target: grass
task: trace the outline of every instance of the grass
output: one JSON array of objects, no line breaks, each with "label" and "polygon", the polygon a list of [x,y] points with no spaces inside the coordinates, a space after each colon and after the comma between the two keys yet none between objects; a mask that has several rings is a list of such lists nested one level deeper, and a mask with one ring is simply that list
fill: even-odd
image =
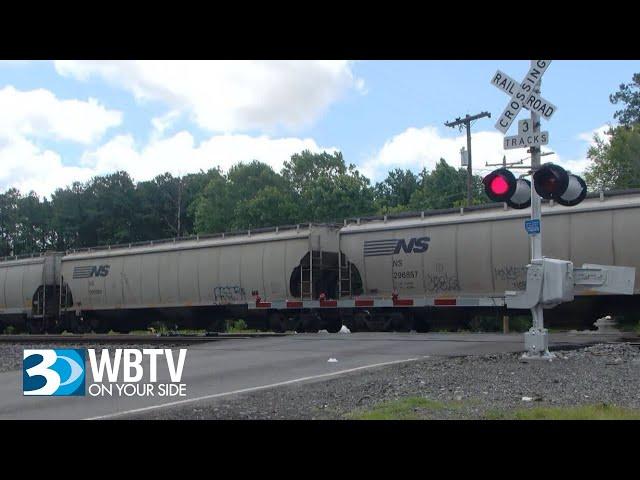
[{"label": "grass", "polygon": [[640,420],[640,410],[620,407],[613,405],[599,404],[597,405],[589,405],[570,407],[539,407],[516,410],[512,412],[498,412],[496,411],[488,413],[487,418],[495,420]]},{"label": "grass", "polygon": [[[602,404],[565,407],[542,407],[526,408],[508,411],[501,411],[495,410],[487,412],[484,418],[490,420],[640,420],[640,409],[625,408],[614,405]],[[380,403],[369,409],[356,410],[347,415],[347,419],[358,420],[417,420],[429,418],[431,413],[455,410],[462,406],[463,402],[441,402],[422,397],[408,397],[402,399]],[[450,416],[445,414],[444,418]],[[470,402],[465,402],[466,406]]]},{"label": "grass", "polygon": [[363,410],[352,412],[348,417],[349,419],[360,420],[416,420],[424,417],[420,414],[426,411],[435,411],[452,408],[443,403],[422,397],[409,397],[400,400],[385,402],[375,406],[368,410]]}]

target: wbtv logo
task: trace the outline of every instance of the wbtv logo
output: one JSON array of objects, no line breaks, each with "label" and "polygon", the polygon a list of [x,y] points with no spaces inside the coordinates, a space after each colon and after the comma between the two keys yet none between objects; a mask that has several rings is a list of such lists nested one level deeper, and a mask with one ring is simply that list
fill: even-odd
[{"label": "wbtv logo", "polygon": [[85,351],[81,349],[36,349],[23,351],[23,395],[28,396],[85,396]]},{"label": "wbtv logo", "polygon": [[110,265],[94,265],[90,266],[80,266],[74,267],[73,274],[73,279],[78,279],[96,277],[106,277],[109,273]]},{"label": "wbtv logo", "polygon": [[394,239],[376,240],[364,241],[364,257],[371,256],[396,255],[401,252],[408,253],[422,253],[427,251],[429,245],[430,237],[415,237],[406,240],[404,239]]}]

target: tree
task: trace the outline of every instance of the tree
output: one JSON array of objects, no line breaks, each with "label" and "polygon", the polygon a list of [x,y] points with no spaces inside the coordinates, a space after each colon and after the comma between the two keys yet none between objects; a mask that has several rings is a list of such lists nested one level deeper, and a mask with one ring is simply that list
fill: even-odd
[{"label": "tree", "polygon": [[625,105],[624,109],[614,112],[614,119],[618,120],[621,125],[630,126],[636,123],[640,123],[640,73],[635,73],[632,78],[632,82],[628,84],[620,84],[619,91],[609,96],[611,103],[616,104],[621,103]]},{"label": "tree", "polygon": [[607,133],[608,141],[596,134],[594,138],[594,144],[588,151],[587,156],[593,163],[589,166],[585,175],[585,180],[590,190],[636,188],[640,187],[640,123],[630,126],[620,126],[612,129]]},{"label": "tree", "polygon": [[227,178],[218,171],[211,178],[198,198],[195,210],[195,228],[198,233],[213,233],[228,231],[233,219],[234,205],[230,192],[229,184]]},{"label": "tree", "polygon": [[17,234],[14,240],[15,250],[15,254],[24,253],[31,253],[47,250],[51,245],[51,232],[52,228],[51,213],[51,204],[46,199],[41,203],[38,195],[34,192],[30,192],[29,195],[19,198],[17,202]]},{"label": "tree", "polygon": [[[417,210],[430,209],[442,209],[466,205],[467,177],[467,170],[462,168],[457,170],[441,158],[434,168],[430,173],[424,168],[420,175],[419,187],[412,196],[410,203],[410,207]],[[479,204],[487,202],[482,186],[482,179],[474,174],[473,183],[473,204]]]},{"label": "tree", "polygon": [[315,154],[306,150],[298,154],[294,154],[289,161],[284,163],[282,175],[295,195],[299,206],[299,212],[298,217],[308,221],[318,222],[339,220],[344,218],[373,213],[375,209],[373,201],[373,190],[370,185],[369,179],[360,174],[353,164],[347,166],[341,152],[331,154],[326,152]]},{"label": "tree", "polygon": [[[294,204],[288,183],[267,164],[255,160],[248,163],[241,162],[231,167],[227,175],[222,175],[219,171],[211,178],[198,199],[195,208],[196,231],[203,233],[221,232],[227,230],[261,227],[283,222],[288,223],[295,211],[290,206]],[[266,211],[271,208],[283,208],[283,211]],[[266,210],[259,211],[260,207]]]},{"label": "tree", "polygon": [[228,172],[227,177],[230,183],[232,192],[237,201],[244,201],[252,198],[261,190],[266,187],[274,187],[280,190],[285,189],[286,182],[282,176],[274,171],[270,165],[254,160],[249,163],[241,162],[231,167]]},{"label": "tree", "polygon": [[90,182],[82,194],[82,204],[79,231],[83,246],[127,243],[135,240],[134,230],[139,224],[136,206],[135,187],[128,172],[120,171],[109,175],[94,177]]},{"label": "tree", "polygon": [[0,256],[15,255],[14,248],[15,240],[17,236],[18,220],[18,202],[20,198],[20,193],[16,188],[12,188],[0,195]]},{"label": "tree", "polygon": [[246,229],[289,224],[294,223],[296,218],[297,208],[295,201],[292,194],[288,192],[273,186],[267,186],[258,191],[256,195],[239,203],[235,211],[234,226],[239,229]]},{"label": "tree", "polygon": [[408,209],[411,198],[413,194],[418,188],[418,177],[409,170],[395,169],[389,173],[386,179],[382,182],[377,183],[375,187],[375,201],[377,209],[381,213],[388,213],[392,211],[400,211]]},{"label": "tree", "polygon": [[309,150],[305,150],[298,154],[293,154],[289,162],[285,160],[282,172],[284,178],[292,187],[296,192],[300,193],[307,187],[312,184],[321,176],[329,178],[335,178],[340,175],[347,173],[347,168],[341,152],[337,152],[333,154],[325,152],[318,154],[313,154]]},{"label": "tree", "polygon": [[182,193],[181,197],[183,209],[181,224],[181,235],[192,235],[196,233],[196,210],[199,197],[204,190],[209,181],[220,174],[219,169],[215,169],[210,169],[206,172],[201,170],[200,172],[186,175],[182,178]]}]

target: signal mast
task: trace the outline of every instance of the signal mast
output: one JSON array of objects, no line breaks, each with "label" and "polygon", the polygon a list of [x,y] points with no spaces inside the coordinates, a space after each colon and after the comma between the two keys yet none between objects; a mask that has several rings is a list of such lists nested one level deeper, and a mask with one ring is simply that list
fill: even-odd
[{"label": "signal mast", "polygon": [[522,82],[518,82],[499,69],[490,82],[511,98],[494,126],[505,135],[523,107],[530,110],[531,118],[518,121],[518,136],[504,136],[504,149],[529,148],[531,155],[531,168],[533,188],[529,180],[518,178],[504,166],[484,177],[483,182],[486,194],[492,201],[505,202],[510,208],[519,209],[531,208],[531,219],[525,222],[525,228],[531,239],[531,262],[527,267],[527,292],[506,292],[506,305],[512,308],[531,308],[533,325],[525,335],[526,358],[552,359],[553,355],[548,351],[548,333],[543,324],[543,306],[548,308],[573,299],[573,264],[567,261],[546,259],[542,256],[541,225],[541,198],[553,200],[565,206],[576,206],[586,197],[586,184],[581,178],[552,163],[541,165],[541,146],[549,143],[549,133],[540,131],[540,118],[549,120],[558,108],[540,95],[540,86],[542,78],[552,60],[532,60],[530,68]]}]

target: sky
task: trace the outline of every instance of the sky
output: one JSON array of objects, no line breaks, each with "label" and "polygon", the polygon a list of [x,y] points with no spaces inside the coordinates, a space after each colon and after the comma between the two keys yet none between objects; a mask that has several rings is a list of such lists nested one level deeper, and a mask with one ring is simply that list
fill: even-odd
[{"label": "sky", "polygon": [[[119,170],[127,170],[135,181],[147,180],[167,171],[177,176],[217,167],[225,171],[240,161],[261,160],[279,171],[292,154],[308,149],[315,152],[338,151],[374,183],[383,180],[391,169],[431,170],[441,157],[453,166],[460,166],[460,148],[467,143],[465,133],[443,123],[487,110],[492,116],[472,123],[472,153],[474,172],[483,175],[494,169],[484,164],[519,160],[528,156],[525,149],[503,151],[502,135],[493,125],[508,102],[508,96],[489,82],[498,68],[519,81],[525,77],[530,60],[408,61],[0,61],[0,191],[15,187],[25,194],[31,191],[47,198],[57,188]],[[542,158],[559,164],[579,175],[589,166],[586,154],[595,134],[614,124],[613,113],[621,107],[610,104],[608,96],[640,70],[640,61],[581,61],[553,60],[542,80],[542,96],[558,107],[550,121],[543,120],[542,129],[549,132],[549,145],[542,150],[555,152]],[[515,121],[507,135],[518,133]],[[517,120],[529,116],[523,109]]]}]

